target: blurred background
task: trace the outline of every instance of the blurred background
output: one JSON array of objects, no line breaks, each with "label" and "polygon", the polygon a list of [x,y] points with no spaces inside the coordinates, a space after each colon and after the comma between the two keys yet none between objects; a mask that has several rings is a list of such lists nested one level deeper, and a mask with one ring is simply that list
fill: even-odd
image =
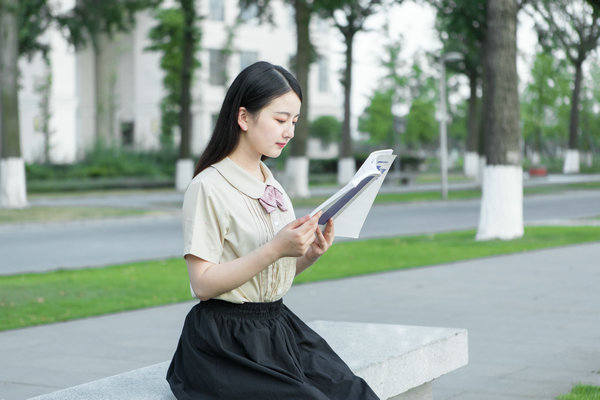
[{"label": "blurred background", "polygon": [[[454,180],[479,182],[485,157],[484,88],[483,70],[486,30],[486,2],[445,0],[391,1],[288,1],[208,0],[204,1],[114,0],[49,0],[4,1],[3,19],[14,17],[19,35],[5,38],[1,48],[5,60],[19,59],[14,68],[4,61],[1,80],[18,84],[18,108],[5,99],[3,103],[2,158],[23,158],[28,192],[125,187],[176,187],[183,191],[189,180],[191,163],[176,168],[177,160],[195,160],[208,141],[226,89],[240,70],[261,59],[286,67],[296,74],[308,96],[293,144],[279,159],[268,161],[295,197],[309,197],[309,186],[345,183],[368,154],[375,149],[394,148],[401,158],[394,178],[400,183],[438,182],[441,164]],[[599,172],[600,110],[600,74],[597,7],[582,0],[570,2],[537,0],[519,3],[517,36],[520,162],[526,174]],[[448,134],[446,149],[439,145],[442,119]],[[3,207],[19,207],[26,203],[10,198],[4,197]],[[9,183],[3,179],[3,191],[24,191]],[[447,101],[441,101],[441,90],[447,91]],[[17,122],[8,125],[10,116],[18,116]],[[442,151],[447,154],[446,164],[441,162]]]}]

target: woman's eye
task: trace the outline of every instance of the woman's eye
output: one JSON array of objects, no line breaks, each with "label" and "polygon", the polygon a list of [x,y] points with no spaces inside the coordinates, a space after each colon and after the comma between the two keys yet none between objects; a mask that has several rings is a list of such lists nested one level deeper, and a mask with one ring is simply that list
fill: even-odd
[{"label": "woman's eye", "polygon": [[282,120],[278,119],[276,120],[280,123],[285,123],[286,121],[287,120]]}]

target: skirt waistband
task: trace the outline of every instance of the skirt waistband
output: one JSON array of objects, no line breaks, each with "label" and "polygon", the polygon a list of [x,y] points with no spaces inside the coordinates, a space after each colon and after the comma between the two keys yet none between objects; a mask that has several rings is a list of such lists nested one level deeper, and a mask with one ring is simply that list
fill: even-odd
[{"label": "skirt waistband", "polygon": [[208,311],[215,311],[226,315],[245,318],[254,318],[265,319],[277,317],[281,312],[283,305],[282,298],[274,302],[250,302],[239,304],[217,299],[211,299],[206,301],[201,301],[198,306],[202,309]]}]

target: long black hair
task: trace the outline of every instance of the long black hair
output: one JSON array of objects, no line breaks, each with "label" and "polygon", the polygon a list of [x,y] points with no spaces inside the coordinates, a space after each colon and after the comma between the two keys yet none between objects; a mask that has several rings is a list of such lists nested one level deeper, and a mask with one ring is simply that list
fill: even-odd
[{"label": "long black hair", "polygon": [[301,89],[295,77],[284,68],[264,61],[259,61],[245,68],[235,79],[229,88],[224,99],[217,121],[210,140],[199,160],[195,169],[194,176],[213,164],[222,160],[232,152],[239,142],[241,129],[238,124],[238,115],[240,107],[244,107],[249,113],[254,115],[276,98],[293,90],[302,102],[302,95]]}]

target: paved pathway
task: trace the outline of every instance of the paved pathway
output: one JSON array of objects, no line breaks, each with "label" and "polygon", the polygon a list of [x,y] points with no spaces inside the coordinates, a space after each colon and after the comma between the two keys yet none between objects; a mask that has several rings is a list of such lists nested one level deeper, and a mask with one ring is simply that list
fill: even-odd
[{"label": "paved pathway", "polygon": [[[580,245],[367,276],[295,286],[286,297],[286,303],[306,320],[321,319],[467,328],[469,332],[470,361],[468,366],[434,382],[434,399],[439,400],[502,400],[551,399],[570,390],[573,383],[582,382],[600,385],[600,290],[596,287],[600,281],[600,242]],[[194,302],[179,304],[0,333],[0,400],[17,400],[167,360],[171,357],[186,313]]]},{"label": "paved pathway", "polygon": [[[569,391],[574,382],[600,383],[600,291],[596,289],[600,276],[600,243],[540,251],[320,283],[294,286],[285,301],[305,320],[324,319],[468,328],[470,338],[470,365],[441,379],[434,384],[435,399],[493,400],[548,399]],[[185,315],[194,302],[179,304],[0,333],[0,400],[22,399],[170,359]],[[591,204],[591,210],[572,201],[572,195],[555,197],[563,202],[550,216],[543,203],[553,196],[531,197],[530,212],[541,212],[538,222],[550,218],[560,219],[600,214],[599,191],[577,194]],[[456,224],[444,219],[448,214],[458,214],[463,223],[471,224],[465,216],[473,213],[475,201],[441,203],[437,205],[414,204],[403,207],[404,218],[418,218],[419,208],[448,225],[437,230],[457,229]],[[127,205],[124,196],[90,197],[88,201],[97,205],[111,203],[126,206],[151,201],[166,210],[173,209],[181,196],[172,192],[151,197],[130,198],[132,204]],[[44,251],[57,253],[56,225],[43,229],[43,224],[24,227],[20,230],[38,234],[40,243],[47,243]],[[134,232],[149,242],[146,249],[155,250],[150,238],[167,228],[150,224],[143,217]],[[387,206],[377,207],[384,219],[373,228],[380,232],[388,226],[412,227],[414,223],[392,224],[384,217],[400,212]],[[106,225],[128,226],[134,219],[126,220],[80,223],[97,231]],[[5,237],[16,235],[14,230],[0,228],[1,246]],[[94,246],[107,253],[100,236]],[[175,215],[161,217],[165,222],[178,219]],[[170,236],[180,228],[174,223]],[[4,266],[8,258],[1,250]],[[62,199],[53,202],[66,202],[74,200]],[[70,253],[78,245],[71,244]],[[25,242],[30,253],[31,243]]]}]

